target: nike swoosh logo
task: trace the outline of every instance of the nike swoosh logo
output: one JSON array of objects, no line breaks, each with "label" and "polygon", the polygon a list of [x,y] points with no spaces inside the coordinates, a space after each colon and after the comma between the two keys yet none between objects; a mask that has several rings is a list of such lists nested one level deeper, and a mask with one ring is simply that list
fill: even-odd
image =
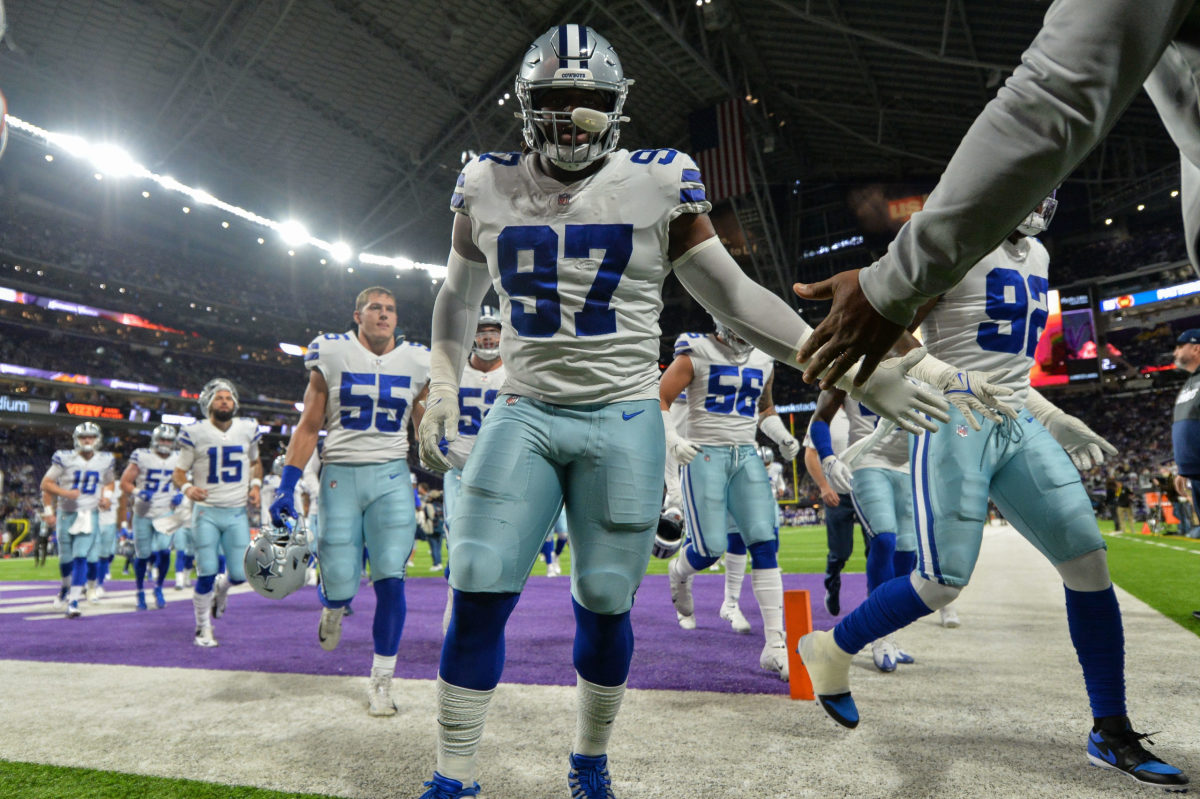
[{"label": "nike swoosh logo", "polygon": [[1117,758],[1114,752],[1105,747],[1102,739],[1095,732],[1091,733],[1092,741],[1095,746],[1096,750],[1102,759],[1111,764],[1116,764]]},{"label": "nike swoosh logo", "polygon": [[390,475],[388,479],[390,480],[395,479],[400,476],[401,476],[402,473],[397,473],[399,474]]},{"label": "nike swoosh logo", "polygon": [[640,410],[632,413],[622,412],[622,416],[623,420],[627,421],[645,412],[644,410]]}]

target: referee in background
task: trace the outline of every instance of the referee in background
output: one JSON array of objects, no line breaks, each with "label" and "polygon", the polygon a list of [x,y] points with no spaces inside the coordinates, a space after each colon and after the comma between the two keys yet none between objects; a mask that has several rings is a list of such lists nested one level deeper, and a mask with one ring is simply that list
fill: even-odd
[{"label": "referee in background", "polygon": [[[1176,367],[1185,371],[1190,375],[1183,385],[1175,401],[1172,432],[1174,456],[1180,476],[1189,480],[1193,499],[1200,497],[1200,373],[1196,372],[1200,364],[1200,329],[1189,329],[1179,335],[1174,350],[1174,362]],[[1200,621],[1200,609],[1191,614]]]}]

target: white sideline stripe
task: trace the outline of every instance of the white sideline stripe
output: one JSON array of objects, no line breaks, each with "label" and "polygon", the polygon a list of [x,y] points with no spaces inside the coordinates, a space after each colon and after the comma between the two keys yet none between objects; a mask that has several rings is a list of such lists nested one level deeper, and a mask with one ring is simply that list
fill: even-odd
[{"label": "white sideline stripe", "polygon": [[1117,538],[1128,541],[1134,541],[1138,543],[1160,547],[1195,555],[1200,555],[1200,548],[1191,548],[1168,544],[1158,541],[1134,537],[1139,534],[1128,535],[1124,533],[1102,533],[1106,537]]}]

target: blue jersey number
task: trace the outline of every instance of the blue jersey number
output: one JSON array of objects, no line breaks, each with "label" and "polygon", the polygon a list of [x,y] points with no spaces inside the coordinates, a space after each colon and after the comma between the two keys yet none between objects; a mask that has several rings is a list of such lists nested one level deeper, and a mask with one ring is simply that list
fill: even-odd
[{"label": "blue jersey number", "polygon": [[731,365],[711,364],[710,371],[708,393],[705,399],[705,410],[712,413],[723,414],[735,413],[747,417],[755,417],[757,410],[757,402],[764,386],[764,375],[762,369],[740,367]]},{"label": "blue jersey number", "polygon": [[[512,299],[528,298],[533,300],[533,311],[519,302],[511,303],[511,323],[519,336],[544,339],[557,333],[562,325],[558,280],[559,236],[552,227],[543,226],[510,226],[501,231],[497,240],[497,261],[503,288]],[[582,309],[574,314],[575,334],[581,337],[616,333],[616,313],[610,306],[610,302],[629,262],[633,247],[633,226],[626,224],[597,224],[593,225],[565,225],[563,257],[575,259],[588,258],[593,250],[605,250]],[[520,252],[531,252],[532,269],[519,269]]]},{"label": "blue jersey number", "polygon": [[210,447],[207,451],[209,463],[209,468],[207,480],[209,484],[241,482],[243,462],[239,457],[245,451],[241,445],[231,445],[223,447]]},{"label": "blue jersey number", "polygon": [[71,488],[74,490],[79,490],[81,494],[88,495],[95,494],[99,481],[100,473],[95,471],[76,471],[74,475],[74,480]]},{"label": "blue jersey number", "polygon": [[[411,385],[411,377],[404,375],[395,375],[343,372],[339,393],[339,401],[341,406],[340,421],[343,428],[356,431],[370,430],[373,422],[376,430],[387,433],[399,433],[407,405],[407,400],[400,396],[395,396],[395,391],[409,389]],[[355,389],[370,389],[378,386],[378,399],[367,393],[355,393]]]},{"label": "blue jersey number", "polygon": [[[147,470],[144,485],[144,489],[151,493],[168,492],[173,488],[170,478],[172,474],[172,470],[154,469]],[[210,475],[212,470],[210,464]]]},{"label": "blue jersey number", "polygon": [[[480,388],[461,388],[459,393],[460,417],[458,429],[460,435],[473,436],[479,433],[484,415],[490,410],[498,395],[498,391],[494,389],[484,392]],[[482,405],[469,401],[482,399]]]},{"label": "blue jersey number", "polygon": [[[983,350],[1014,354],[1023,353],[1028,357],[1033,357],[1040,337],[1046,325],[1048,314],[1046,304],[1048,293],[1048,281],[1044,277],[1032,275],[1023,278],[1020,272],[1014,269],[998,267],[991,270],[986,277],[986,296],[985,311],[992,321],[979,324],[976,341]],[[1002,332],[1002,323],[1007,325],[1007,332]]]},{"label": "blue jersey number", "polygon": [[658,157],[657,163],[664,165],[671,163],[678,154],[678,151],[670,148],[664,148],[660,149],[647,149],[635,151],[630,157],[630,162],[641,164],[649,164]]}]

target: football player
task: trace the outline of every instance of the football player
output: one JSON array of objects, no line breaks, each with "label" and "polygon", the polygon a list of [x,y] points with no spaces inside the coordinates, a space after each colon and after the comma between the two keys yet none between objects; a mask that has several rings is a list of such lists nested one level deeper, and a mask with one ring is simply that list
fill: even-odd
[{"label": "football player", "polygon": [[[624,690],[633,644],[629,615],[634,593],[645,571],[657,526],[664,459],[662,418],[658,411],[658,328],[662,282],[670,270],[715,315],[768,354],[790,363],[810,329],[783,301],[747,278],[714,234],[700,172],[689,157],[672,149],[617,150],[628,84],[613,46],[585,25],[560,25],[540,36],[523,55],[516,80],[526,153],[485,154],[465,164],[450,202],[456,217],[446,277],[433,307],[430,399],[420,433],[422,461],[443,471],[455,466],[437,449],[442,438],[456,438],[459,420],[458,385],[469,351],[480,302],[493,285],[501,298],[501,348],[509,375],[464,471],[450,537],[454,607],[443,649],[438,681],[439,761],[426,798],[476,795],[476,748],[503,663],[503,630],[550,526],[565,500],[571,540],[579,720],[568,780],[577,797],[611,796],[606,746]],[[866,390],[868,403],[912,428],[937,425],[915,411],[919,406],[941,416],[940,400],[918,391],[900,377],[911,358]]]},{"label": "football player", "polygon": [[[217,647],[211,621],[225,614],[229,587],[245,582],[242,554],[250,544],[248,507],[258,504],[262,479],[262,466],[258,453],[260,434],[256,420],[236,416],[239,404],[236,388],[226,379],[214,378],[202,388],[199,404],[205,418],[183,428],[178,437],[180,448],[173,475],[173,482],[194,505],[191,525],[197,572],[193,601],[196,626],[194,644],[204,647]],[[218,574],[221,553],[228,555],[227,573]]]},{"label": "football player", "polygon": [[115,484],[103,487],[101,494],[102,500],[99,509],[98,523],[97,562],[96,575],[94,585],[89,585],[88,598],[90,602],[97,602],[105,593],[104,584],[116,551],[119,495]]},{"label": "football player", "polygon": [[[850,501],[868,539],[866,563],[868,593],[894,576],[910,574],[916,564],[916,537],[913,521],[912,493],[909,472],[909,445],[907,434],[897,428],[848,467],[834,451],[829,423],[836,411],[841,408],[849,421],[847,441],[852,445],[872,434],[880,418],[838,389],[821,392],[810,426],[810,434],[822,472],[830,485],[836,486],[841,499]],[[871,642],[873,660],[879,671],[890,672],[899,664],[913,663],[914,659],[890,638],[886,637]]]},{"label": "football player", "polygon": [[[282,454],[275,457],[272,463],[270,473],[264,477],[260,500],[260,524],[264,527],[271,525],[270,508],[277,497],[279,487],[281,483],[283,469],[286,464],[286,455]],[[302,477],[296,485],[293,505],[307,520],[310,515],[310,501],[308,492],[310,483]]]},{"label": "football player", "polygon": [[[819,419],[815,413],[810,419],[804,442],[806,471],[817,486],[824,509],[824,524],[827,536],[827,555],[824,582],[824,607],[831,616],[838,616],[841,612],[840,598],[841,572],[853,552],[854,528],[856,516],[850,496],[849,482],[832,482],[823,470],[817,443],[817,439],[828,445],[831,452],[839,454],[848,446],[849,420],[843,407],[834,406],[831,414]],[[813,434],[813,426],[819,429],[815,440]],[[829,440],[825,443],[823,435],[829,433]]]},{"label": "football player", "polygon": [[[161,609],[166,605],[162,589],[169,567],[172,536],[163,534],[154,528],[154,520],[170,515],[182,500],[182,496],[174,487],[173,478],[180,454],[176,451],[177,431],[172,425],[160,424],[152,430],[150,448],[139,448],[134,451],[120,481],[122,494],[120,515],[123,520],[127,506],[132,501],[135,560],[136,607],[140,612],[148,609],[145,596],[145,578],[153,558],[156,574],[153,593],[156,608]],[[177,555],[177,574],[181,556]]]},{"label": "football player", "polygon": [[[671,596],[681,628],[695,629],[694,605],[691,588],[693,575],[715,563],[726,550],[729,519],[733,519],[753,565],[751,584],[763,618],[765,642],[758,665],[787,680],[788,670],[783,624],[783,587],[776,554],[774,499],[764,465],[755,445],[756,422],[770,430],[769,418],[783,429],[771,399],[774,359],[757,350],[717,319],[715,335],[683,334],[676,341],[674,359],[662,376],[659,392],[667,448],[681,465],[681,488],[688,541],[669,565]],[[670,423],[672,403],[683,389],[688,395],[687,438],[680,437]],[[799,451],[799,443],[783,430],[783,438],[792,457]],[[744,575],[745,554],[735,566]],[[736,630],[744,626],[737,619],[729,618]]]},{"label": "football player", "polygon": [[52,463],[41,481],[43,504],[42,516],[47,527],[56,527],[62,585],[54,604],[55,609],[65,610],[67,616],[72,618],[80,616],[79,601],[86,583],[95,580],[99,546],[99,509],[111,503],[100,495],[103,488],[110,488],[115,481],[115,462],[112,453],[100,451],[101,430],[94,422],[85,422],[76,426],[73,432],[73,450],[57,450],[52,458]]},{"label": "football player", "polygon": [[854,652],[952,601],[968,583],[978,555],[990,497],[1013,526],[1051,561],[1063,579],[1069,630],[1082,670],[1094,720],[1086,749],[1091,764],[1120,771],[1141,782],[1175,790],[1189,782],[1180,770],[1153,756],[1141,745],[1146,736],[1133,731],[1126,713],[1123,628],[1119,606],[1109,576],[1104,542],[1078,471],[1090,468],[1117,451],[1082,422],[1052,405],[1028,385],[1033,356],[1047,320],[1048,254],[1033,235],[1045,229],[1054,209],[1049,197],[998,247],[972,268],[962,282],[926,304],[917,317],[929,354],[911,374],[939,387],[954,379],[969,387],[983,376],[978,371],[960,372],[937,358],[988,371],[987,379],[1000,381],[1008,408],[1003,417],[985,410],[980,418],[952,398],[952,421],[938,432],[914,437],[911,452],[918,554],[918,569],[881,584],[833,630],[804,635],[798,647],[822,707],[843,726],[855,727],[860,717],[849,689],[849,666]]},{"label": "football player", "polygon": [[414,496],[407,460],[409,415],[419,422],[428,381],[429,351],[419,344],[396,342],[396,299],[389,289],[370,286],[358,295],[353,313],[357,331],[321,335],[310,344],[304,361],[309,373],[303,411],[289,443],[277,496],[270,510],[273,523],[282,527],[286,517],[296,518],[295,493],[315,449],[322,427],[327,431],[321,454],[318,549],[321,577],[318,593],[322,606],[317,635],[322,648],[331,652],[340,642],[342,619],[359,586],[365,550],[370,552],[370,576],[377,600],[373,627],[374,651],[369,683],[368,712],[373,716],[392,716],[398,711],[390,693],[406,611],[404,581],[417,523]]}]

